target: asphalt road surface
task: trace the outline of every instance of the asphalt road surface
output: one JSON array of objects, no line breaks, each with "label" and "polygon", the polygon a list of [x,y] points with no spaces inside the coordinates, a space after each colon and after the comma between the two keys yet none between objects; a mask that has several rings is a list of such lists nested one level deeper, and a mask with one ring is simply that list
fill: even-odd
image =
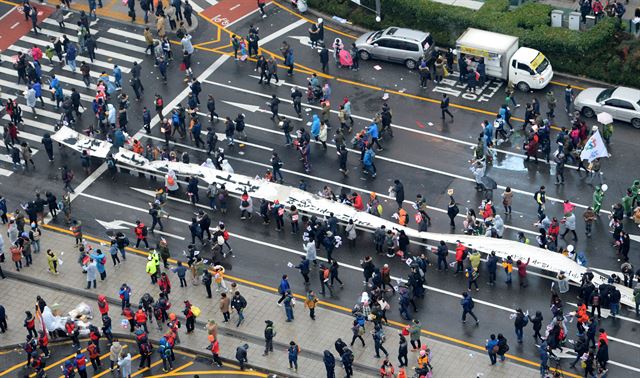
[{"label": "asphalt road surface", "polygon": [[[361,62],[360,70],[355,72],[330,65],[331,104],[334,111],[346,95],[351,101],[355,121],[354,132],[366,127],[375,113],[381,109],[384,89],[391,92],[388,102],[393,112],[394,138],[385,138],[375,160],[379,175],[374,179],[360,173],[359,154],[351,150],[348,164],[350,172],[347,178],[340,173],[333,144],[325,152],[318,143],[311,146],[312,173],[305,175],[297,151],[284,146],[284,136],[264,105],[273,93],[281,99],[280,114],[292,118],[294,128],[307,127],[313,113],[320,113],[317,105],[303,105],[303,120],[298,120],[289,100],[291,87],[305,88],[311,71],[321,69],[317,52],[300,43],[310,25],[282,8],[269,5],[269,17],[262,19],[255,13],[229,26],[230,31],[246,36],[249,24],[259,25],[263,47],[280,57],[279,48],[284,39],[294,48],[297,70],[288,78],[284,67],[279,69],[280,85],[259,85],[253,63],[219,59],[217,69],[202,82],[201,101],[211,94],[216,98],[216,113],[233,118],[239,113],[246,114],[248,140],[244,147],[226,148],[225,154],[237,174],[264,175],[272,152],[277,151],[283,162],[284,183],[295,186],[304,179],[313,193],[328,185],[338,194],[341,190],[357,190],[366,198],[372,190],[384,196],[395,178],[403,181],[407,200],[412,202],[419,192],[427,199],[433,232],[450,232],[446,210],[449,199],[446,190],[453,188],[462,213],[465,207],[477,209],[481,200],[467,166],[483,119],[492,120],[504,98],[504,82],[490,81],[480,94],[463,96],[462,89],[449,82],[419,90],[417,75],[401,66],[377,61]],[[510,353],[538,362],[538,354],[530,328],[525,330],[525,343],[516,345],[510,313],[517,307],[533,313],[539,309],[549,321],[550,273],[531,271],[529,288],[505,285],[503,271],[498,271],[498,285],[490,288],[481,269],[481,290],[474,295],[481,326],[460,323],[460,293],[467,288],[465,278],[437,271],[432,266],[427,273],[427,297],[418,303],[419,311],[414,314],[429,330],[482,346],[490,333],[502,332],[511,342]],[[536,207],[532,195],[541,185],[547,186],[547,214],[562,218],[562,200],[568,199],[577,205],[578,242],[560,240],[560,246],[570,242],[587,255],[590,267],[619,272],[605,210],[595,225],[592,238],[586,238],[581,217],[585,206],[590,206],[594,187],[573,169],[567,168],[565,186],[554,186],[555,165],[523,161],[523,135],[517,130],[508,143],[502,144],[488,173],[502,187],[514,188],[513,215],[504,216],[508,229],[504,237],[514,239],[516,231],[522,231],[535,243]],[[290,235],[288,223],[280,234],[258,218],[242,222],[233,200],[228,214],[209,213],[214,223],[222,219],[231,233],[235,256],[221,261],[233,274],[276,287],[282,273],[288,273],[295,292],[303,292],[302,277],[286,263],[297,261],[302,251],[300,236]],[[148,194],[163,182],[121,173],[114,183],[107,174],[91,176],[73,202],[73,216],[84,221],[84,233],[104,236],[106,229],[96,221],[134,222],[139,218],[149,225],[148,204],[153,198]],[[84,179],[77,154],[67,151],[65,158],[56,147],[56,161],[50,165],[39,141],[46,128],[33,122],[20,131],[36,150],[36,171],[2,176],[0,190],[12,207],[32,197],[35,190],[62,193],[59,168],[68,163],[76,172],[75,186]],[[604,180],[609,186],[602,210],[618,202],[637,175],[632,156],[639,131],[629,125],[616,123],[609,158],[603,161]],[[604,318],[600,324],[610,336],[610,377],[633,377],[640,373],[638,334],[639,319],[626,307],[618,319]],[[168,85],[160,84],[151,61],[139,52],[105,43],[102,48],[143,61],[145,99],[130,108],[130,127],[134,132],[141,128],[141,106],[151,107],[153,93],[161,93],[167,104],[186,86],[174,62]],[[330,301],[351,308],[363,289],[359,260],[366,255],[374,255],[370,234],[361,231],[356,248],[343,246],[333,254],[343,265],[340,275],[346,285]],[[166,208],[171,215],[164,228],[164,233],[149,236],[154,245],[162,235],[168,240],[173,256],[178,258],[189,242],[188,224],[196,209],[188,205],[183,183],[180,198],[171,198]],[[565,81],[559,80],[549,86],[559,100],[554,126],[569,126],[562,95]],[[188,139],[178,139],[172,145],[178,152],[188,152],[192,162],[202,163],[207,156]],[[220,57],[220,52],[197,50],[196,77]],[[409,268],[400,260],[374,256],[375,265],[389,264],[395,277],[406,277]],[[10,65],[3,62],[0,76],[3,94],[10,93],[16,78]],[[440,119],[439,99],[444,91],[451,95],[453,121]],[[93,27],[108,38],[111,28],[135,32],[134,27],[101,20]],[[544,92],[516,93],[519,104],[538,97],[545,113]],[[143,143],[162,144],[163,137],[156,126],[151,135],[142,137]],[[400,320],[396,298],[392,297],[389,319]],[[396,211],[394,200],[384,200],[384,218]],[[339,37],[350,43],[350,38],[326,29],[325,41]],[[639,244],[634,240],[630,257],[633,265],[640,265],[636,252]],[[640,233],[631,221],[625,220],[625,229],[637,237]],[[55,120],[43,114],[36,120],[51,128]],[[577,291],[573,287],[564,301],[574,304]],[[205,183],[201,183],[201,208],[205,209]],[[224,132],[223,121],[211,124],[219,134]],[[513,110],[514,117],[523,118],[524,106]],[[500,214],[500,188],[493,193]],[[569,323],[570,339],[575,339],[575,323]],[[412,243],[410,253],[421,253],[422,247]],[[24,119],[36,121],[24,105]],[[334,130],[339,124],[335,112],[330,120]],[[570,81],[575,87],[589,87],[586,82]],[[21,40],[16,45],[29,48],[31,40]],[[144,47],[144,43],[132,39],[129,46]],[[317,275],[312,275],[312,288],[318,288]],[[3,169],[11,171],[10,163],[0,162]],[[456,232],[461,232],[462,218],[458,218]],[[125,76],[125,92],[132,93]],[[568,370],[567,358],[560,365]],[[93,117],[89,110],[82,119]],[[208,247],[202,247],[203,254],[208,255]],[[79,88],[89,96],[92,91]],[[96,159],[94,169],[102,163]]]}]

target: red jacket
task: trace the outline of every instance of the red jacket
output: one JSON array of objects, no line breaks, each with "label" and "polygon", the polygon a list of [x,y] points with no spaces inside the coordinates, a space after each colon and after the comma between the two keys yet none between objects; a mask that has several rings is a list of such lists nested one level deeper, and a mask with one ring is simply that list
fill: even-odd
[{"label": "red jacket", "polygon": [[136,235],[137,239],[144,239],[145,237],[143,234],[143,228],[145,227],[143,223],[140,223],[134,230],[134,231]]},{"label": "red jacket", "polygon": [[147,321],[147,316],[144,310],[143,309],[139,309],[135,314],[135,319],[136,323],[141,324],[146,323]]},{"label": "red jacket", "polygon": [[99,310],[102,316],[103,315],[108,314],[109,308],[109,306],[105,296],[104,295],[100,295],[98,298],[98,304]]},{"label": "red jacket", "polygon": [[42,333],[44,334],[42,336],[38,338],[38,345],[42,347],[44,347],[48,346],[49,341],[46,333]]},{"label": "red jacket", "polygon": [[520,263],[517,267],[518,271],[518,275],[521,277],[525,277],[527,273],[527,271],[526,269],[530,261],[530,259],[528,259],[526,263],[522,261]]},{"label": "red jacket", "polygon": [[211,344],[210,351],[211,349],[212,354],[219,354],[219,344],[217,339],[215,339]]},{"label": "red jacket", "polygon": [[466,247],[460,243],[459,242],[456,248],[456,261],[458,262],[462,262],[463,260],[464,252],[466,249]]},{"label": "red jacket", "polygon": [[362,199],[360,195],[358,195],[354,197],[353,207],[357,210],[360,211],[364,210],[364,205]]}]

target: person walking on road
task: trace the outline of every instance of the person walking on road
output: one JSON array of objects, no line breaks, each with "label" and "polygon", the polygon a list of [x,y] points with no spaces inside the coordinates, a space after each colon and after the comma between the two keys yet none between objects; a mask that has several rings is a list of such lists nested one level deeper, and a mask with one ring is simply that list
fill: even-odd
[{"label": "person walking on road", "polygon": [[335,363],[336,363],[334,355],[328,350],[324,350],[323,355],[323,362],[326,370],[327,376],[327,378],[334,378],[336,377],[335,372]]},{"label": "person walking on road", "polygon": [[313,290],[312,290],[310,291],[309,291],[305,299],[304,303],[305,307],[309,309],[309,315],[312,320],[315,320],[315,309],[319,300],[318,299]]},{"label": "person walking on road", "polygon": [[462,295],[461,305],[463,310],[462,317],[462,323],[466,323],[466,315],[468,314],[472,316],[475,320],[477,325],[478,323],[479,325],[479,320],[473,312],[474,304],[473,300],[470,294],[466,292],[463,292]]},{"label": "person walking on road", "polygon": [[443,98],[440,103],[441,115],[442,120],[446,119],[445,118],[445,113],[449,115],[453,121],[454,117],[449,110],[449,99],[447,95],[448,94],[443,94]]}]

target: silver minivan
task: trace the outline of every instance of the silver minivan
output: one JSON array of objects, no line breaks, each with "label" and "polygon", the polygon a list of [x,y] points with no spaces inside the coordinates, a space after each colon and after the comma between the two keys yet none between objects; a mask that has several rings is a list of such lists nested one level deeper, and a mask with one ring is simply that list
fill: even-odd
[{"label": "silver minivan", "polygon": [[366,33],[358,38],[355,43],[359,56],[361,60],[375,59],[382,60],[404,64],[408,69],[415,69],[423,56],[430,60],[432,52],[435,48],[432,37],[430,33],[405,28],[393,27],[387,29]]}]

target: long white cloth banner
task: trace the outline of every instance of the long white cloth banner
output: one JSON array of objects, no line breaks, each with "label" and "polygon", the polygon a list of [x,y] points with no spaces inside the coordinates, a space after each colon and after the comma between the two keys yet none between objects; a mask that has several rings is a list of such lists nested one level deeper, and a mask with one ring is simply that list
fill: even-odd
[{"label": "long white cloth banner", "polygon": [[78,152],[87,151],[91,157],[106,158],[111,149],[112,145],[111,143],[87,136],[76,131],[66,126],[62,126],[52,137],[52,139]]},{"label": "long white cloth banner", "polygon": [[[437,241],[442,240],[455,245],[459,240],[466,246],[488,254],[494,251],[499,258],[511,256],[514,261],[520,260],[525,261],[530,260],[530,266],[555,273],[563,271],[570,280],[579,284],[583,275],[587,269],[566,256],[530,245],[510,240],[467,235],[426,232],[422,232],[400,225],[365,212],[359,211],[348,205],[325,199],[314,194],[295,188],[239,174],[231,173],[194,164],[166,161],[150,161],[142,156],[122,148],[113,157],[122,165],[140,168],[159,174],[165,175],[172,171],[179,176],[195,176],[209,184],[224,185],[229,192],[241,194],[245,191],[252,197],[272,201],[276,200],[288,207],[294,204],[299,211],[320,216],[327,216],[332,213],[343,222],[348,222],[351,218],[357,226],[371,229],[375,229],[383,225],[388,229],[404,230],[410,238]],[[70,138],[83,139],[83,144],[101,147],[92,151],[109,150],[112,144],[87,137],[75,138],[76,132],[67,128],[63,128],[52,138],[77,150],[79,143],[65,142],[59,141]],[[630,306],[635,306],[632,290],[621,285],[615,285],[621,291],[621,303]],[[598,285],[607,283],[608,277],[594,270],[594,284]],[[93,156],[99,156],[94,151]]]}]

